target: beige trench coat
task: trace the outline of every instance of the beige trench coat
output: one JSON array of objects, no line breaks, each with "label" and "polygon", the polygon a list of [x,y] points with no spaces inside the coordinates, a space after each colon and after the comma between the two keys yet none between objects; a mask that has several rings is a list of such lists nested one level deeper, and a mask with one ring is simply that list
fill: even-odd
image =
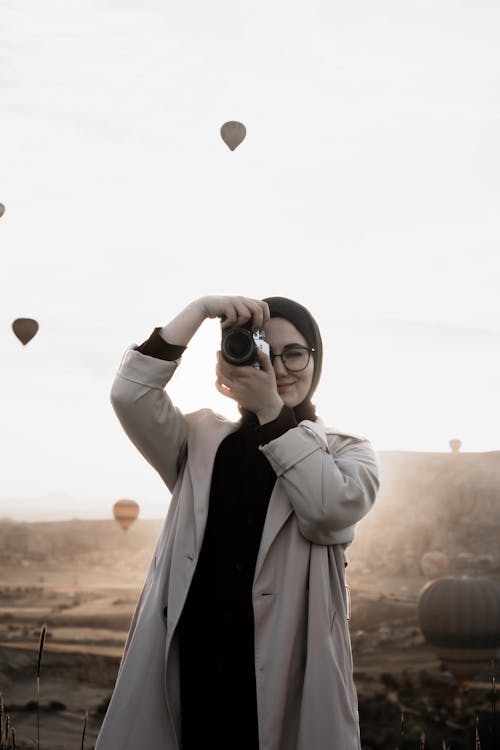
[{"label": "beige trench coat", "polygon": [[[253,588],[255,632],[255,662],[260,750],[360,750],[359,719],[348,624],[348,595],[345,578],[345,548],[354,538],[355,525],[371,508],[379,485],[376,455],[366,438],[328,429],[319,421],[305,421],[261,448],[278,476],[270,500],[257,560]],[[176,630],[200,551],[207,517],[212,467],[218,446],[238,425],[207,409],[184,415],[174,407],[164,389],[180,361],[169,362],[138,353],[132,344],[125,353],[111,391],[112,405],[127,435],[163,479],[172,495],[168,513],[132,620],[114,691],[94,750],[182,750],[178,646]],[[213,610],[206,617],[218,617]]]}]

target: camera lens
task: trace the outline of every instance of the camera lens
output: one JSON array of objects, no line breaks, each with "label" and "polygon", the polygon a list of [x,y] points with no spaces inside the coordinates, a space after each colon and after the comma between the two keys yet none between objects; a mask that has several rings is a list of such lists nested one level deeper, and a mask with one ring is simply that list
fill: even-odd
[{"label": "camera lens", "polygon": [[225,331],[222,336],[221,349],[222,355],[226,361],[232,364],[241,366],[254,364],[255,358],[255,347],[252,335],[250,331],[244,328],[233,328]]}]

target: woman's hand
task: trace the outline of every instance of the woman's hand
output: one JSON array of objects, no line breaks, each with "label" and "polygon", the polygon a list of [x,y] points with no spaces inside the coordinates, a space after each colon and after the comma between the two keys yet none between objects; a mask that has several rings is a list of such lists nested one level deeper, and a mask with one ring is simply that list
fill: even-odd
[{"label": "woman's hand", "polygon": [[216,381],[216,388],[221,394],[233,399],[246,410],[255,413],[261,425],[276,419],[280,413],[284,404],[277,391],[274,368],[269,357],[261,351],[257,349],[257,355],[262,369],[251,366],[234,366],[225,361],[220,352],[217,352]]},{"label": "woman's hand", "polygon": [[263,326],[270,318],[268,305],[263,301],[240,296],[231,296],[209,295],[194,300],[175,317],[161,329],[160,334],[164,340],[171,344],[182,345],[187,345],[205,319],[226,316],[221,325],[223,329],[228,327],[244,325],[253,316],[253,330]]},{"label": "woman's hand", "polygon": [[252,330],[256,330],[264,325],[270,318],[269,308],[267,304],[261,300],[240,296],[208,295],[197,300],[207,318],[225,317],[221,324],[222,329],[244,325],[253,316],[253,323]]}]

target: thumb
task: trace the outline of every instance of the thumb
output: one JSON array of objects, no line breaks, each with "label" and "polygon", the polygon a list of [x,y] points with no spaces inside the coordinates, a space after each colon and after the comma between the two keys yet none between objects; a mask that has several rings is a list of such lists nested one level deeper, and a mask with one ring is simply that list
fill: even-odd
[{"label": "thumb", "polygon": [[261,350],[258,347],[256,351],[258,360],[261,366],[262,370],[268,373],[274,372],[274,370],[270,357]]}]

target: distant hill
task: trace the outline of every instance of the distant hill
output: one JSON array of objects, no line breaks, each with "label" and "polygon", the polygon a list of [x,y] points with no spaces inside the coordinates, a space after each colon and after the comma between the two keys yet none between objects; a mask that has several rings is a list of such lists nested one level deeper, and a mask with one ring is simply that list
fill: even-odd
[{"label": "distant hill", "polygon": [[[452,570],[486,569],[500,565],[500,451],[477,453],[444,453],[391,451],[378,453],[381,485],[374,507],[357,525],[355,540],[347,552],[353,571],[364,568],[387,570],[399,567],[402,573],[407,575],[418,568],[420,558],[428,550],[440,550],[449,556]],[[137,520],[125,533],[114,520],[81,520],[38,522],[18,522],[0,519],[0,562],[55,561],[77,560],[83,563],[115,564],[126,555],[145,567],[150,560],[163,525],[163,520]],[[476,563],[471,558],[490,557],[490,562]]]},{"label": "distant hill", "polygon": [[[500,451],[468,453],[449,453],[388,451],[378,453],[381,485],[374,507],[358,524],[355,541],[350,549],[351,556],[362,560],[369,566],[378,565],[383,568],[400,563],[405,555],[407,559],[406,570],[418,564],[420,557],[428,550],[440,550],[450,558],[451,570],[469,571],[475,566],[468,557],[490,556],[494,567],[500,565]],[[483,567],[486,571],[490,565],[485,562]]]},{"label": "distant hill", "polygon": [[0,562],[45,561],[49,559],[55,561],[78,560],[83,563],[101,563],[107,560],[111,563],[124,556],[133,556],[136,561],[146,564],[151,558],[163,524],[163,520],[137,520],[126,532],[122,530],[114,519],[106,520],[75,520],[70,521],[22,522],[0,520]]}]

